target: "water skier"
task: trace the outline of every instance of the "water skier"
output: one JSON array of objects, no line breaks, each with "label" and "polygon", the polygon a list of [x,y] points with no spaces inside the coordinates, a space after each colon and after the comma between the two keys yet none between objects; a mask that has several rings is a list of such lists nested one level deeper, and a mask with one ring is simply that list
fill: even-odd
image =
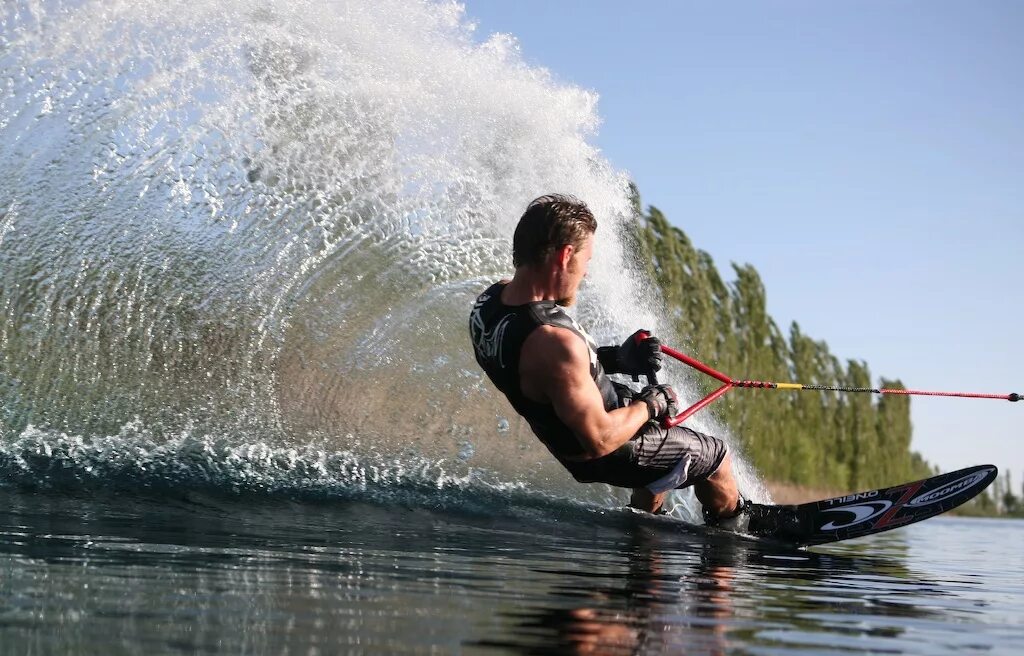
[{"label": "water skier", "polygon": [[678,413],[676,392],[668,385],[648,385],[639,392],[609,379],[608,374],[642,375],[661,368],[660,342],[654,336],[641,340],[632,335],[620,346],[598,347],[584,329],[561,309],[572,305],[591,258],[597,222],[585,203],[572,196],[546,195],[532,201],[518,222],[513,241],[514,278],[495,283],[479,296],[470,315],[470,332],[477,362],[550,452],[580,482],[599,482],[632,489],[630,507],[653,513],[661,511],[667,491],[692,486],[710,523],[738,515],[743,503],[738,493],[727,446],[722,440],[681,426],[664,430],[658,420]]}]

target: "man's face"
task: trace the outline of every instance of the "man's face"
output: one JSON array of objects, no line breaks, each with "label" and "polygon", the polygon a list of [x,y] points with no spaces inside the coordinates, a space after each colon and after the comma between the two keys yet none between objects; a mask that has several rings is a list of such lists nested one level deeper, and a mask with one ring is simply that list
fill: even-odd
[{"label": "man's face", "polygon": [[575,251],[567,266],[561,291],[562,295],[556,302],[559,306],[568,307],[575,303],[578,290],[580,285],[587,274],[593,251],[593,236],[588,236],[579,249]]}]

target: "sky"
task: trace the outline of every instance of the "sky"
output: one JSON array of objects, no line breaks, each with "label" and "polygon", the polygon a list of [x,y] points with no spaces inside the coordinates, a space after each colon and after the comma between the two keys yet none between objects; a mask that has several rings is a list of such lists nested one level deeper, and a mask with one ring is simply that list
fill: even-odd
[{"label": "sky", "polygon": [[[769,312],[785,333],[793,320],[840,358],[866,360],[874,377],[898,378],[911,389],[1024,394],[1024,94],[1024,2],[923,0],[794,1],[761,3],[466,0],[463,4],[481,42],[495,32],[515,36],[526,64],[547,68],[557,81],[595,91],[602,123],[593,141],[616,168],[627,171],[639,187],[644,205],[656,205],[732,278],[729,262],[752,263],[764,279]],[[916,397],[912,400],[913,447],[944,471],[987,462],[1011,470],[1017,495],[1024,480],[1024,402]]]}]

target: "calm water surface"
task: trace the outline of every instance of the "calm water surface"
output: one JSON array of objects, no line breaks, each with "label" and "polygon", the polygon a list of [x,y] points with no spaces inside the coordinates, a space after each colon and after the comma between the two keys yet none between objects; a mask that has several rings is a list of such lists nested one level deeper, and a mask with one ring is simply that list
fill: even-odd
[{"label": "calm water surface", "polygon": [[397,507],[353,501],[294,502],[270,499],[72,495],[0,491],[0,654],[90,653],[726,653],[1017,653],[1024,642],[1024,522],[942,518],[879,536],[812,551],[798,551],[704,532],[674,521],[554,503],[542,509],[499,508],[493,513]]}]

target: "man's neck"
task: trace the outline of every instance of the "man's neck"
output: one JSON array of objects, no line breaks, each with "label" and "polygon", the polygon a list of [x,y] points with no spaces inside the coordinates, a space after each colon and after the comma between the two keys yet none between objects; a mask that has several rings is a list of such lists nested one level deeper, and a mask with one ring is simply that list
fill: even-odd
[{"label": "man's neck", "polygon": [[532,302],[548,300],[556,300],[556,294],[552,293],[550,284],[541,276],[531,271],[522,268],[516,270],[515,274],[502,291],[501,300],[507,305],[520,305]]}]

